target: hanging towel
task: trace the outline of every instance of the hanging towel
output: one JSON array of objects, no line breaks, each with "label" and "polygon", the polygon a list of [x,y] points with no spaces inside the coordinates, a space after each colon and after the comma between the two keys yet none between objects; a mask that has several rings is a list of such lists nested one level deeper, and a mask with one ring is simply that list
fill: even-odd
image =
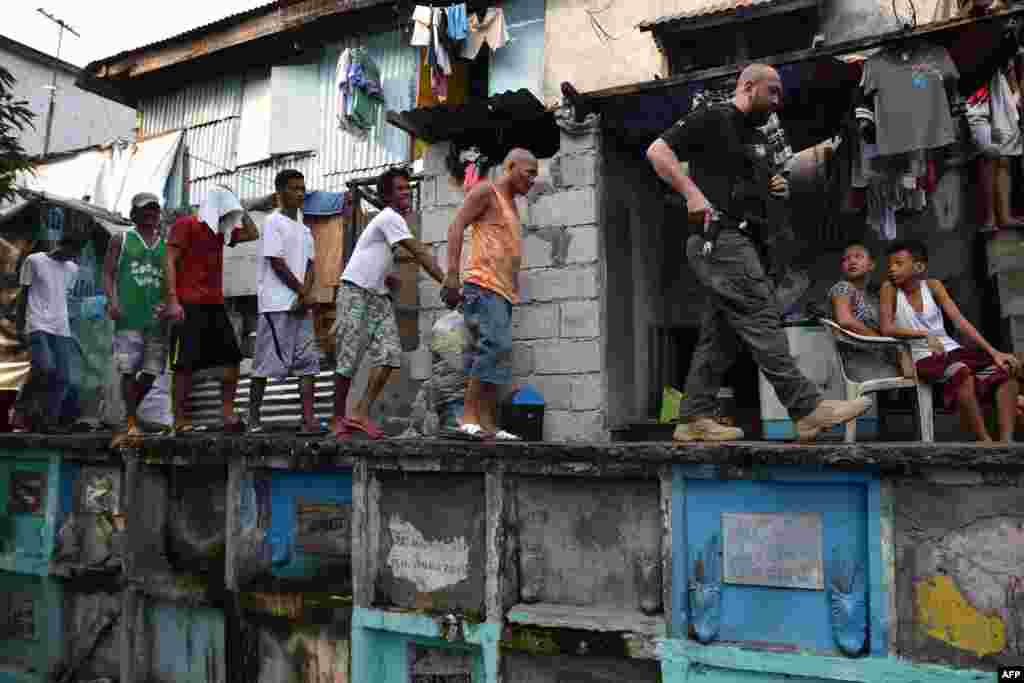
[{"label": "hanging towel", "polygon": [[453,40],[464,40],[468,34],[468,18],[465,3],[460,3],[446,8],[448,27],[448,36]]},{"label": "hanging towel", "polygon": [[1013,93],[1001,68],[993,76],[990,89],[991,123],[993,135],[993,142],[998,148],[1001,157],[1022,156],[1022,144],[1017,101],[1017,95]]},{"label": "hanging towel", "polygon": [[492,51],[502,47],[510,40],[503,10],[499,7],[493,7],[488,9],[482,21],[474,14],[468,17],[468,33],[462,56],[470,60],[475,59],[485,42],[489,45]]},{"label": "hanging towel", "polygon": [[229,231],[236,226],[243,213],[243,208],[234,193],[226,189],[214,188],[209,193],[206,199],[200,206],[198,213],[198,218],[216,233]]},{"label": "hanging towel", "polygon": [[413,46],[429,46],[432,39],[432,7],[419,5],[415,7],[412,17],[413,29],[412,37],[410,43]]},{"label": "hanging towel", "polygon": [[[447,39],[442,22],[446,20],[446,15],[444,11],[440,9],[435,9],[433,17],[433,39],[437,62],[439,69],[446,75],[451,75],[452,71],[451,60],[446,48],[445,43]],[[444,39],[441,38],[445,35]]]}]

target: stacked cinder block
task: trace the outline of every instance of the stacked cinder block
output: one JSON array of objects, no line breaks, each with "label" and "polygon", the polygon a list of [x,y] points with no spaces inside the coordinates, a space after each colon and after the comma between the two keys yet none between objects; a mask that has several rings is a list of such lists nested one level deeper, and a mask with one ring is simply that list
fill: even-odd
[{"label": "stacked cinder block", "polygon": [[[599,133],[596,127],[575,135],[563,132],[559,154],[541,164],[543,190],[528,200],[520,198],[519,205],[523,226],[523,271],[520,277],[522,302],[513,312],[513,370],[515,383],[532,385],[546,398],[545,439],[556,441],[606,440],[601,298],[603,278],[600,255],[598,169],[600,161]],[[447,142],[430,147],[425,158],[421,195],[423,240],[432,246],[443,267],[447,267],[447,231],[463,200],[463,193],[451,178],[444,162],[450,148]],[[423,342],[412,365],[415,380],[429,377],[429,354],[425,343],[434,322],[445,312],[437,284],[424,273],[420,275],[420,331]]]}]

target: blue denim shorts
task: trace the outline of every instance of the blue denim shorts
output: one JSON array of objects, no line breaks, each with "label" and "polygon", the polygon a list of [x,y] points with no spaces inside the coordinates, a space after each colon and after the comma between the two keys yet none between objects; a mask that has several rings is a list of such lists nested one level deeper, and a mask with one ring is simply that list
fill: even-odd
[{"label": "blue denim shorts", "polygon": [[463,287],[463,313],[469,337],[465,359],[466,374],[488,384],[502,385],[511,384],[512,336],[511,321],[512,305],[508,300],[494,292],[466,282]]}]

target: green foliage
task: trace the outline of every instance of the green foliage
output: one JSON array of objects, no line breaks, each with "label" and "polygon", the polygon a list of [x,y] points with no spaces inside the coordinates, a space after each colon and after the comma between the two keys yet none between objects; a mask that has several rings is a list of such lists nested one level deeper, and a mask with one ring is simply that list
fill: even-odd
[{"label": "green foliage", "polygon": [[16,78],[5,68],[0,65],[0,201],[8,201],[14,198],[14,192],[16,175],[21,172],[32,172],[32,164],[19,139],[19,135],[28,127],[35,128],[32,120],[35,115],[29,108],[27,101],[16,99],[12,91]]}]

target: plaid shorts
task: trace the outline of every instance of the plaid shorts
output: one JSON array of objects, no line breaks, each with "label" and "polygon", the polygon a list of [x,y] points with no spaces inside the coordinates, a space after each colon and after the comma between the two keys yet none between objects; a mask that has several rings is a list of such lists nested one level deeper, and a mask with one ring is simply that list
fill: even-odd
[{"label": "plaid shorts", "polygon": [[387,296],[370,291],[348,282],[343,281],[338,291],[335,327],[337,364],[336,373],[350,378],[355,375],[363,359],[364,355],[368,357],[373,367],[384,367],[401,368],[402,349],[392,302]]}]

